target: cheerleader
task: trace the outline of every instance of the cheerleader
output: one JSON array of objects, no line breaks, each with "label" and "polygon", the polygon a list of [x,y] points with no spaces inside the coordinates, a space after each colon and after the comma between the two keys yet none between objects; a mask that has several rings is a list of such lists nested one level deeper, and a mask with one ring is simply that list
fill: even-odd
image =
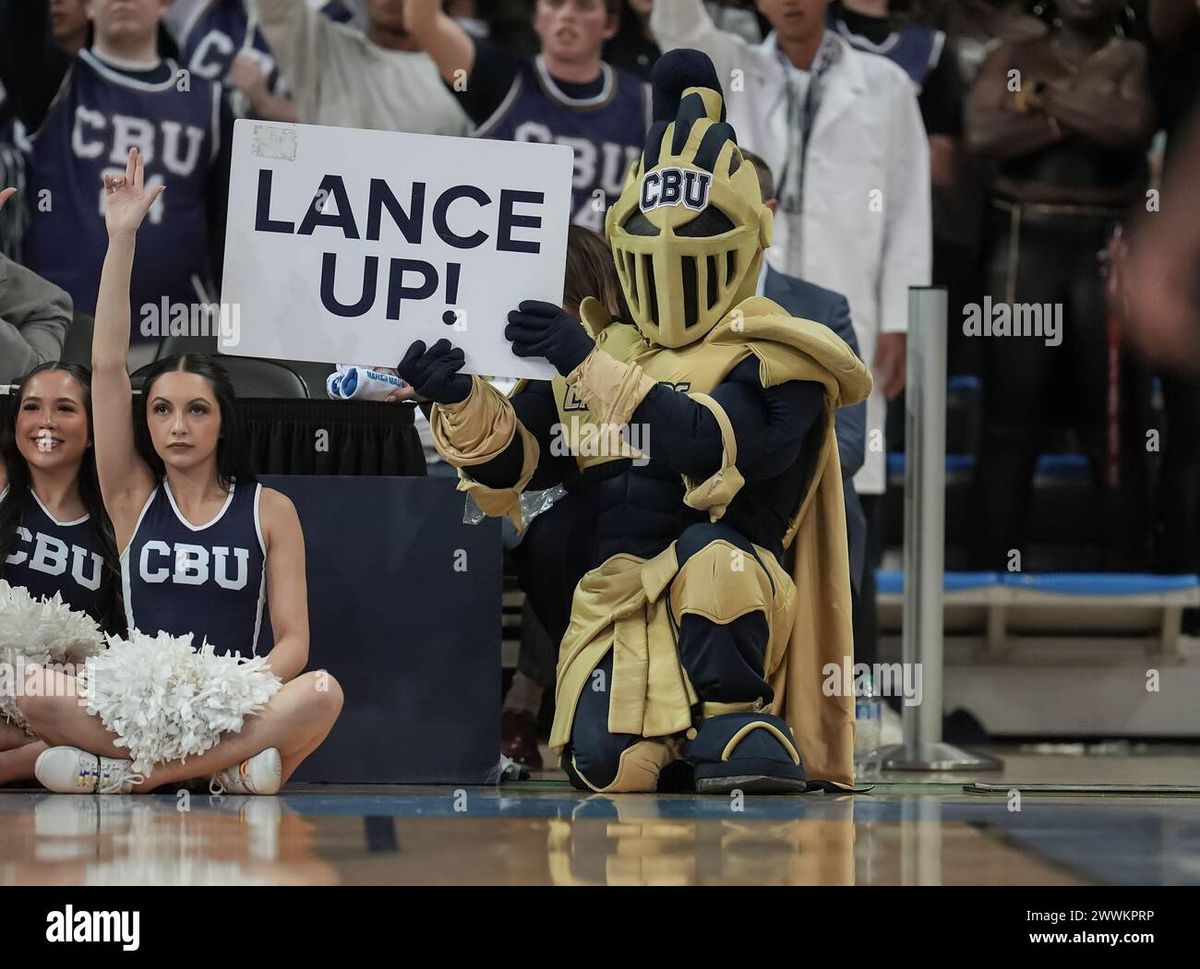
[{"label": "cheerleader", "polygon": [[[119,576],[115,540],[102,503],[94,455],[89,371],[76,365],[53,362],[41,364],[18,380],[14,395],[16,405],[0,431],[0,580],[23,589],[33,598],[48,599],[57,594],[64,605],[93,619],[102,629],[120,632],[125,628],[118,601]],[[29,732],[13,702],[15,696],[0,697],[0,783],[33,778],[36,759],[47,745]],[[6,649],[5,661],[12,665],[17,656]],[[8,681],[16,694],[16,677]]]},{"label": "cheerleader", "polygon": [[[36,774],[45,787],[64,793],[139,793],[201,777],[233,794],[273,794],[329,733],[342,707],[341,687],[326,671],[304,673],[309,642],[303,535],[291,500],[256,483],[248,463],[232,385],[219,362],[203,354],[188,354],[159,361],[146,377],[135,416],[126,368],[130,326],[130,278],[137,230],[163,186],[143,190],[143,158],[132,148],[124,177],[104,177],[109,245],[101,277],[93,349],[93,399],[96,412],[96,459],[102,495],[117,538],[130,642],[117,641],[88,668],[84,709],[58,674],[47,670],[42,697],[25,697],[19,705],[39,736],[54,745],[37,759]],[[255,657],[266,603],[275,643],[269,654],[243,665],[212,655],[229,651]],[[190,634],[195,650],[180,649]],[[157,712],[153,719],[142,715],[148,705]]]}]

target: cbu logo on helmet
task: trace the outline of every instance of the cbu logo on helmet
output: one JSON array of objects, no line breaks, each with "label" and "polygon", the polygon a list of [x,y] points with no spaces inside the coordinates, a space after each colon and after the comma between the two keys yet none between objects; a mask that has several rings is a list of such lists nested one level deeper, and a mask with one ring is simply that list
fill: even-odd
[{"label": "cbu logo on helmet", "polygon": [[696,51],[678,50],[664,55],[654,70],[654,120],[647,133],[643,152],[626,175],[621,194],[606,214],[605,229],[631,322],[649,343],[677,349],[703,340],[738,304],[754,295],[764,250],[771,242],[771,213],[763,204],[756,172],[740,153],[734,129],[726,122],[719,80],[711,61]]},{"label": "cbu logo on helmet", "polygon": [[682,205],[689,209],[699,211],[707,207],[712,175],[708,172],[677,167],[667,167],[648,172],[643,176],[639,199],[639,208],[643,213],[663,206]]}]

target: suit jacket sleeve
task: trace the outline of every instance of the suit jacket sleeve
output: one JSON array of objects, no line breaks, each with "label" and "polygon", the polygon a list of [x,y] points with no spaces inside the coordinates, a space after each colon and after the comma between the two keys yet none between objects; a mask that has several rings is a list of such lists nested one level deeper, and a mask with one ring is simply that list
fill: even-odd
[{"label": "suit jacket sleeve", "polygon": [[0,373],[0,383],[8,383],[39,364],[60,358],[72,312],[71,298],[66,292],[24,267],[0,255]]},{"label": "suit jacket sleeve", "polygon": [[[865,461],[866,411],[866,401],[838,409],[835,419],[835,428],[839,451],[840,464],[844,480],[849,480],[861,468]],[[839,294],[833,301],[828,318],[830,327],[842,338],[861,359],[861,355],[852,322],[848,300]]]}]

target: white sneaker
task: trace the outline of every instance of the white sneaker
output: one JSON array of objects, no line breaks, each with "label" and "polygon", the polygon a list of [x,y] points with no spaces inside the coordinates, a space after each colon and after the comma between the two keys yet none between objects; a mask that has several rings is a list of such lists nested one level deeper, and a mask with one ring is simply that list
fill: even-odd
[{"label": "white sneaker", "polygon": [[266,749],[237,765],[213,775],[210,780],[210,793],[217,794],[275,795],[281,787],[282,764],[280,754],[276,748],[272,747]]},{"label": "white sneaker", "polygon": [[64,794],[127,794],[145,779],[143,775],[133,772],[131,760],[104,757],[70,746],[50,747],[41,753],[35,763],[35,775],[38,781],[49,790]]}]

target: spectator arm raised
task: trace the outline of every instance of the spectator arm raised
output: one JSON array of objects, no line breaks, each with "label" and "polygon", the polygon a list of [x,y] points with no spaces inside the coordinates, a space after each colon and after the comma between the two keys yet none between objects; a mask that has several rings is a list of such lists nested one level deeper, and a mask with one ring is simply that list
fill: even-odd
[{"label": "spectator arm raised", "polygon": [[744,39],[717,27],[701,0],[655,0],[649,26],[663,52],[678,48],[694,48],[706,54],[713,60],[718,76],[724,82],[729,81],[731,71],[744,65],[745,61],[754,51]]},{"label": "spectator arm raised", "polygon": [[287,79],[295,96],[299,111],[310,108],[316,101],[315,93],[319,84],[320,50],[324,33],[335,28],[335,24],[318,11],[311,9],[305,0],[258,0],[259,29],[270,47],[280,71]]},{"label": "spectator arm raised", "polygon": [[[434,61],[445,83],[454,85],[460,76],[469,79],[473,70],[475,57],[475,43],[460,25],[442,11],[440,0],[405,0],[404,21],[405,27],[419,45]],[[461,70],[466,74],[457,75]]]}]

